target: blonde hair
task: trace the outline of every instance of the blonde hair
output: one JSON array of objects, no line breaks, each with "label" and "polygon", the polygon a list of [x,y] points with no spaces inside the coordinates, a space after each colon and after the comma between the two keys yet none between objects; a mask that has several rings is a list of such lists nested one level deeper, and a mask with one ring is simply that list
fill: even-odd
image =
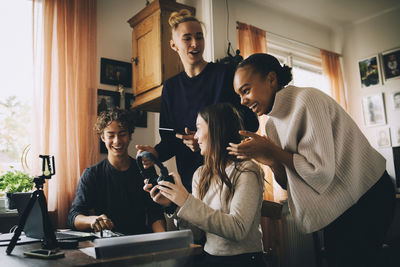
[{"label": "blonde hair", "polygon": [[169,18],[169,24],[174,32],[180,23],[191,21],[194,21],[199,23],[202,24],[197,18],[193,16],[189,10],[185,9],[182,9],[179,11],[172,12]]}]

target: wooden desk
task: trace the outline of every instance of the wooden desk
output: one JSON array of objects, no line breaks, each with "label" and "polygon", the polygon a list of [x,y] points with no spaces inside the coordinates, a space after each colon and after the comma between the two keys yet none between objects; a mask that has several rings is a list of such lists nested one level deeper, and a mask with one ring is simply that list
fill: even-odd
[{"label": "wooden desk", "polygon": [[[11,255],[6,255],[6,247],[0,247],[0,266],[9,267],[25,266],[29,267],[46,266],[52,267],[71,266],[139,266],[153,262],[157,262],[158,266],[191,266],[191,262],[194,256],[202,254],[202,247],[198,245],[192,245],[187,248],[168,250],[152,253],[130,256],[106,259],[95,259],[89,256],[77,249],[67,250],[68,249],[62,250],[65,254],[65,258],[53,259],[39,259],[27,257],[23,254],[23,252],[41,248],[41,243],[32,243],[34,244],[19,245],[15,247]],[[89,240],[84,242],[80,242],[79,248],[85,248],[93,245]]]}]

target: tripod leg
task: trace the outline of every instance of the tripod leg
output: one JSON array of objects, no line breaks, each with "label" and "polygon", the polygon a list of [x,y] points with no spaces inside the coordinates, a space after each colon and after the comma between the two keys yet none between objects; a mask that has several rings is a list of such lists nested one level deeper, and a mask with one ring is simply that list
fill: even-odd
[{"label": "tripod leg", "polygon": [[42,248],[52,250],[58,247],[58,245],[54,231],[48,212],[46,200],[45,196],[42,190],[38,193],[38,199],[42,214],[43,224],[44,239],[42,244]]},{"label": "tripod leg", "polygon": [[13,237],[10,242],[6,250],[6,254],[10,255],[16,244],[19,237],[20,237],[21,233],[24,228],[26,221],[33,207],[38,196],[40,190],[35,190],[31,195],[31,197],[20,219],[18,226],[15,231]]}]

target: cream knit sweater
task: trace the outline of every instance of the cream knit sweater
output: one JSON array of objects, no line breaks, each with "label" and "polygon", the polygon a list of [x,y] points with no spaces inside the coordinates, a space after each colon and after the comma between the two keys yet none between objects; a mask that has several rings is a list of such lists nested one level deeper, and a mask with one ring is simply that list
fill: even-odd
[{"label": "cream knit sweater", "polygon": [[294,154],[293,160],[296,171],[292,171],[286,168],[288,179],[288,202],[290,211],[300,229],[307,233],[313,232],[326,226],[333,221],[356,202],[370,188],[377,182],[385,170],[385,160],[370,144],[357,125],[345,111],[330,97],[319,90],[312,88],[300,88],[292,86],[288,86],[277,92],[266,126],[266,133],[274,142],[285,150]]},{"label": "cream knit sweater", "polygon": [[207,253],[217,256],[228,256],[254,252],[262,252],[263,248],[262,243],[262,233],[260,224],[261,220],[261,209],[263,197],[263,171],[255,162],[251,161],[240,162],[240,168],[246,168],[247,171],[239,172],[234,168],[234,164],[229,165],[226,170],[234,188],[234,194],[231,200],[226,204],[225,197],[228,188],[224,185],[222,192],[222,201],[220,197],[220,187],[214,182],[202,200],[196,198],[197,194],[197,186],[200,180],[199,173],[200,168],[194,173],[192,184],[192,192],[184,204],[177,213],[178,217],[188,222],[204,231],[206,235],[206,241],[204,249]]}]

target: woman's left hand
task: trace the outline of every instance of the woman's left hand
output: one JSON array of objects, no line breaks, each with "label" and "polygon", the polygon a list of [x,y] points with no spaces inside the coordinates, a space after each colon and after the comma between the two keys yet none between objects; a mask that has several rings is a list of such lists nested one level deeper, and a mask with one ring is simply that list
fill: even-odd
[{"label": "woman's left hand", "polygon": [[184,186],[179,175],[179,174],[173,173],[169,174],[174,177],[175,184],[170,182],[165,181],[161,181],[157,184],[159,184],[158,189],[159,189],[161,194],[173,202],[180,207],[183,206],[187,199],[189,195],[189,193]]}]

